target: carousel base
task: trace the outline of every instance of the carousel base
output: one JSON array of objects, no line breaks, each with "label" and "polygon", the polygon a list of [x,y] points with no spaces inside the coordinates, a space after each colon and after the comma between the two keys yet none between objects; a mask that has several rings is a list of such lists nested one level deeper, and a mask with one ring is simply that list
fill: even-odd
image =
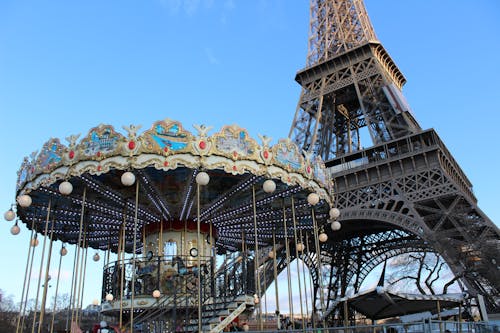
[{"label": "carousel base", "polygon": [[[146,296],[138,296],[132,300],[128,299],[120,301],[119,300],[108,302],[102,304],[102,315],[113,317],[117,316],[121,313],[128,317],[133,310],[137,324],[141,323],[146,324],[150,321],[157,321],[170,320],[174,311],[183,323],[182,331],[187,332],[195,332],[199,330],[198,310],[197,299],[193,297],[189,296],[182,297],[164,296],[157,298]],[[255,304],[253,295],[240,295],[229,302],[216,299],[210,299],[207,303],[202,306],[201,320],[202,324],[202,331],[207,332],[214,333],[223,331],[233,320],[249,311],[253,311]],[[190,313],[189,318],[184,317],[184,313]]]}]

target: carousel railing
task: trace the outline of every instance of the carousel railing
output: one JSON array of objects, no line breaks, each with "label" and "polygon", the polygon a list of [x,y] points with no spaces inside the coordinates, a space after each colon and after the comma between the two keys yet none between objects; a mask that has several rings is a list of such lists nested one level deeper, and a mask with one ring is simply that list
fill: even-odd
[{"label": "carousel railing", "polygon": [[[135,264],[133,259],[119,260],[106,265],[103,274],[103,280],[102,297],[104,301],[107,294],[112,294],[115,298],[130,299],[133,291],[135,297],[152,297],[154,291],[158,290],[162,296],[189,294],[196,291],[197,260],[189,256],[157,256],[149,259],[145,258],[135,258]],[[211,269],[211,261],[210,257],[200,257],[202,275],[208,275]]]},{"label": "carousel railing", "polygon": [[[174,327],[191,325],[197,313],[198,299],[198,287],[201,288],[201,298],[200,302],[204,315],[203,322],[207,321],[221,309],[226,308],[240,296],[245,295],[253,295],[255,291],[253,260],[243,254],[224,263],[216,270],[214,257],[200,257],[201,269],[200,275],[201,283],[197,281],[197,270],[196,261],[192,257],[172,256],[154,257],[148,260],[144,258],[136,259],[135,268],[135,278],[133,279],[134,266],[132,260],[112,262],[104,268],[103,289],[103,298],[111,292],[118,300],[122,291],[122,299],[132,299],[132,281],[135,281],[134,298],[151,297],[154,290],[160,290],[161,296],[155,302],[134,316],[134,323],[136,324],[160,320],[168,316],[168,320],[173,321]],[[123,283],[121,289],[120,285],[122,270],[123,269]]]},{"label": "carousel railing", "polygon": [[[202,281],[202,290],[209,290],[209,293],[203,293],[204,296],[201,302],[203,316],[201,325],[205,328],[214,317],[218,317],[220,312],[228,309],[236,303],[243,295],[253,295],[255,292],[255,284],[253,264],[253,259],[249,258],[247,254],[240,253],[240,255],[224,263],[214,272],[212,279]],[[197,326],[196,309],[193,309],[190,320],[184,328],[188,331],[195,330]]]}]

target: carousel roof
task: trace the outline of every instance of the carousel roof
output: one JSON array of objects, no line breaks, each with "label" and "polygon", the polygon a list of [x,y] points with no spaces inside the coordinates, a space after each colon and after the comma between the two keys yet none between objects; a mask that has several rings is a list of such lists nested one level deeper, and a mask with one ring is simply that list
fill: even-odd
[{"label": "carousel roof", "polygon": [[[288,139],[279,140],[277,144],[270,146],[270,138],[261,135],[261,144],[249,137],[247,131],[235,125],[224,127],[212,136],[208,135],[209,127],[196,126],[196,136],[184,129],[180,123],[169,119],[155,122],[149,129],[138,135],[139,126],[123,127],[128,134],[121,135],[110,125],[98,125],[78,142],[79,134],[67,137],[68,146],[62,145],[59,139],[52,138],[44,144],[40,152],[25,158],[18,173],[17,197],[27,194],[33,199],[30,207],[17,206],[18,215],[27,226],[44,234],[53,228],[53,238],[67,243],[77,243],[80,231],[85,231],[87,245],[93,248],[117,250],[119,230],[124,226],[126,233],[126,250],[131,251],[134,238],[141,244],[141,231],[145,226],[162,223],[168,225],[197,221],[196,196],[197,191],[196,176],[201,170],[210,176],[210,183],[200,189],[200,222],[212,225],[218,232],[217,248],[236,251],[243,236],[250,248],[254,242],[254,205],[258,231],[258,243],[268,245],[274,231],[278,237],[284,237],[283,216],[287,222],[287,229],[293,227],[292,215],[295,215],[298,229],[312,229],[311,208],[307,201],[307,195],[312,192],[317,193],[321,201],[315,206],[317,221],[326,221],[331,200],[332,182],[322,160],[302,153],[296,145]],[[273,179],[277,189],[270,194],[262,189],[265,179]],[[131,172],[136,178],[133,186],[123,185],[122,176]],[[73,188],[70,194],[61,194],[60,184],[70,182]]]}]

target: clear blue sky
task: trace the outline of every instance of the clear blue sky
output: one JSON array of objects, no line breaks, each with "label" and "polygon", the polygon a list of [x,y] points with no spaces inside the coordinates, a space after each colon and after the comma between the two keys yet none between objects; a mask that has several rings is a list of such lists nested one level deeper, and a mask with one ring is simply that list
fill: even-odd
[{"label": "clear blue sky", "polygon": [[[153,122],[167,117],[181,121],[187,128],[202,123],[219,128],[223,125],[235,123],[247,128],[254,138],[260,133],[276,138],[287,136],[301,88],[294,81],[295,72],[304,67],[307,49],[309,6],[307,0],[293,1],[142,0],[30,1],[5,0],[0,2],[0,83],[1,141],[3,145],[0,198],[5,211],[14,202],[16,174],[24,156],[39,148],[51,137],[63,138],[76,133],[86,134],[90,128],[101,123],[109,123],[121,130],[121,125],[138,124],[149,127]],[[500,2],[496,0],[463,1],[459,0],[426,1],[366,0],[366,5],[377,35],[409,81],[403,90],[422,128],[435,128],[472,182],[481,207],[498,226],[500,219],[498,166],[500,162],[499,152],[500,96]],[[3,268],[0,277],[0,288],[11,294],[20,294],[25,263],[28,231],[22,226],[21,235],[14,237],[9,233],[10,223],[0,222],[0,250]]]}]

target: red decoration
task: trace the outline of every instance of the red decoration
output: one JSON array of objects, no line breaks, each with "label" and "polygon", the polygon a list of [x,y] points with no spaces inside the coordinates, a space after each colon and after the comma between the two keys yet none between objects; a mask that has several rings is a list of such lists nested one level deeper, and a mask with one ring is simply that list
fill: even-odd
[{"label": "red decoration", "polygon": [[169,149],[166,145],[163,149],[163,150],[165,153],[168,152]]},{"label": "red decoration", "polygon": [[135,147],[136,146],[134,141],[130,141],[128,144],[128,148],[131,150],[133,150]]},{"label": "red decoration", "polygon": [[169,162],[167,161],[166,162],[165,160],[164,165],[166,168],[169,164]]},{"label": "red decoration", "polygon": [[102,170],[102,166],[100,165],[98,165],[97,168],[98,171],[101,171]]},{"label": "red decoration", "polygon": [[69,153],[69,158],[72,159],[74,158],[75,154],[75,153],[72,149]]},{"label": "red decoration", "polygon": [[237,170],[237,166],[235,165],[233,165],[233,170],[236,171]]},{"label": "red decoration", "polygon": [[96,154],[97,157],[100,157],[101,156],[101,152],[99,150]]},{"label": "red decoration", "polygon": [[266,149],[263,153],[263,157],[266,159],[270,158],[269,157],[269,153]]},{"label": "red decoration", "polygon": [[204,141],[200,141],[199,144],[199,148],[203,150],[206,148],[206,142]]},{"label": "red decoration", "polygon": [[309,165],[308,165],[306,169],[307,173],[310,173],[311,171],[311,169]]}]

